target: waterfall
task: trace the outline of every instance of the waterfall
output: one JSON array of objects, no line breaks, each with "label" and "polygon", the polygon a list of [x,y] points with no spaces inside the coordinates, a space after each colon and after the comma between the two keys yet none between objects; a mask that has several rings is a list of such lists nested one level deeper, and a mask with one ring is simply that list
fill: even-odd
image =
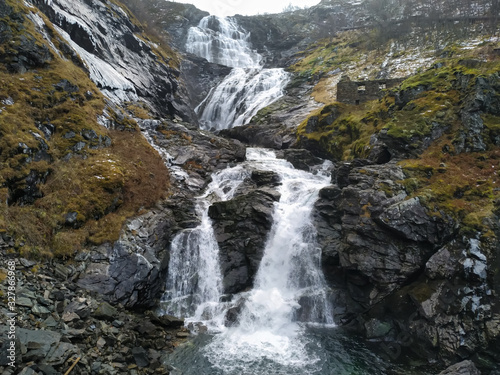
[{"label": "waterfall", "polygon": [[212,129],[220,130],[231,127],[247,124],[258,111],[270,104],[283,95],[283,87],[288,78],[287,73],[282,69],[265,69],[261,70],[255,69],[246,70],[242,68],[234,68],[231,72],[217,87],[213,89],[201,104],[196,108],[196,112],[201,114],[200,119],[203,128],[207,130]]},{"label": "waterfall", "polygon": [[284,69],[262,69],[262,56],[251,49],[249,41],[250,34],[246,32],[231,18],[221,18],[214,16],[207,16],[201,20],[198,26],[190,28],[187,39],[186,50],[211,62],[228,66],[233,68],[232,72],[216,87],[212,89],[204,100],[195,110],[199,117],[202,128],[208,130],[212,129],[219,130],[247,124],[258,111],[272,103],[282,96],[289,78]]},{"label": "waterfall", "polygon": [[300,320],[308,322],[318,322],[334,324],[326,293],[327,289],[320,265],[321,252],[316,243],[316,233],[311,221],[311,211],[321,188],[329,184],[329,176],[315,175],[293,169],[287,162],[275,159],[271,153],[262,153],[257,157],[270,169],[280,174],[282,184],[280,188],[281,198],[275,208],[274,221],[254,284],[254,288],[246,298],[237,325],[222,331],[206,349],[206,355],[215,366],[227,373],[244,373],[250,368],[259,367],[259,373],[269,373],[275,365],[299,367],[310,365],[318,360],[306,352],[306,340],[301,340],[302,328],[297,322],[301,309]]},{"label": "waterfall", "polygon": [[[218,374],[237,374],[302,373],[320,360],[310,352],[309,341],[305,336],[306,323],[333,325],[327,287],[321,270],[321,252],[316,241],[316,233],[311,218],[311,213],[321,188],[330,184],[330,176],[326,173],[314,174],[294,169],[292,165],[268,150],[248,148],[245,163],[215,173],[204,194],[196,199],[196,207],[200,223],[197,227],[180,232],[172,242],[167,284],[162,304],[163,312],[184,317],[188,325],[203,324],[214,337],[201,351],[204,362]],[[233,67],[232,71],[218,86],[213,88],[205,99],[196,109],[203,129],[221,129],[248,123],[258,110],[270,104],[281,96],[289,77],[283,69],[262,69],[262,56],[250,48],[248,33],[241,29],[233,19],[210,17],[203,18],[198,26],[190,29],[186,49],[212,62]],[[252,170],[273,171],[279,175],[282,184],[278,188],[281,197],[274,207],[273,222],[252,290],[229,296],[222,296],[222,277],[219,264],[219,249],[207,210],[213,202],[230,200],[244,181],[250,177]],[[236,322],[228,323],[228,317],[237,315]]]},{"label": "waterfall", "polygon": [[[205,355],[212,364],[226,373],[243,373],[249,363],[261,365],[262,360],[285,365],[309,365],[317,360],[306,352],[306,340],[300,340],[303,330],[302,322],[315,322],[333,324],[331,309],[327,297],[327,289],[320,265],[320,250],[317,245],[315,229],[311,221],[311,212],[320,189],[331,182],[327,174],[313,174],[295,169],[285,160],[277,159],[272,151],[260,149],[247,149],[247,161],[236,167],[226,169],[215,174],[212,182],[203,196],[197,199],[202,222],[197,228],[183,231],[173,240],[169,270],[169,278],[163,306],[166,312],[173,314],[184,314],[188,322],[203,322],[212,332],[220,332],[205,349]],[[275,205],[274,220],[252,290],[235,296],[229,302],[221,301],[220,270],[214,265],[218,259],[218,251],[207,213],[211,201],[231,199],[240,183],[248,178],[252,169],[269,170],[278,173],[281,179],[279,190],[281,197],[279,202]],[[229,310],[239,306],[240,312],[237,324],[231,327],[225,327],[226,316]]]},{"label": "waterfall", "polygon": [[186,47],[186,51],[204,58],[210,62],[219,64],[235,68],[260,68],[262,57],[256,52],[251,50],[248,40],[250,35],[240,28],[232,18],[222,18],[214,16],[207,16],[202,19],[197,27],[191,27],[188,32]]},{"label": "waterfall", "polygon": [[[171,246],[168,277],[162,307],[165,312],[180,317],[193,317],[200,321],[202,313],[205,309],[210,309],[218,304],[222,289],[219,262],[219,251],[208,214],[208,208],[212,202],[230,199],[241,182],[251,174],[242,165],[224,170],[212,176],[212,181],[207,188],[205,193],[196,199],[196,211],[202,222],[196,228],[184,230],[173,239]],[[210,315],[214,315],[213,311]]]}]

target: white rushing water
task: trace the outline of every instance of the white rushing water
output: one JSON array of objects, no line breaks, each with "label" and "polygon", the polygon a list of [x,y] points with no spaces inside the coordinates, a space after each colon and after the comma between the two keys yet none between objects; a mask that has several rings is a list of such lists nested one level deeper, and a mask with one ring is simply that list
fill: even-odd
[{"label": "white rushing water", "polygon": [[253,116],[255,116],[259,110],[267,106],[283,95],[283,90],[288,80],[288,74],[282,69],[252,69],[234,68],[231,72],[218,86],[211,90],[209,94],[200,105],[196,108],[196,112],[200,115],[200,121],[204,129],[208,130],[212,129],[219,130],[242,125],[249,123]]},{"label": "white rushing water", "polygon": [[239,27],[234,19],[230,18],[222,18],[214,16],[207,16],[202,19],[197,27],[193,27],[189,29],[186,46],[186,51],[204,58],[211,62],[235,68],[260,68],[262,57],[250,48],[249,40],[250,34],[246,32]]},{"label": "white rushing water", "polygon": [[200,317],[203,311],[217,306],[222,291],[221,276],[219,265],[219,251],[208,214],[208,208],[212,202],[228,200],[232,197],[236,189],[244,179],[250,176],[250,172],[246,170],[244,164],[236,167],[224,170],[212,176],[212,181],[203,195],[197,198],[196,211],[201,220],[201,224],[195,228],[182,231],[172,241],[166,292],[163,298],[165,311],[170,314],[181,317]]},{"label": "white rushing water", "polygon": [[199,116],[201,127],[207,130],[213,129],[219,130],[247,124],[256,113],[282,96],[289,78],[284,69],[263,69],[262,64],[262,56],[255,51],[251,49],[249,41],[250,34],[246,32],[231,18],[221,18],[214,16],[209,16],[202,19],[197,27],[190,28],[186,45],[186,50],[211,62],[228,66],[234,68],[217,87],[213,88],[204,100],[195,110]]},{"label": "white rushing water", "polygon": [[[318,359],[310,356],[306,350],[307,340],[301,339],[304,328],[303,322],[334,324],[327,296],[327,289],[320,265],[320,250],[317,245],[315,229],[311,222],[311,212],[320,189],[331,182],[327,174],[313,174],[293,168],[287,161],[276,158],[273,152],[261,149],[248,149],[247,161],[239,166],[216,173],[206,193],[198,199],[198,208],[203,221],[199,227],[181,233],[173,240],[167,287],[164,305],[167,313],[185,316],[188,322],[201,322],[218,335],[204,349],[204,354],[213,366],[228,374],[246,372],[250,367],[273,365],[301,367],[310,365]],[[252,290],[232,297],[231,302],[221,302],[221,277],[218,265],[218,250],[207,212],[211,201],[230,199],[241,182],[249,176],[252,169],[269,170],[278,173],[282,180],[278,189],[281,195],[280,201],[275,205],[274,220]],[[230,327],[225,327],[227,311],[236,307],[240,310],[238,321]],[[265,373],[265,367],[255,373]]]}]

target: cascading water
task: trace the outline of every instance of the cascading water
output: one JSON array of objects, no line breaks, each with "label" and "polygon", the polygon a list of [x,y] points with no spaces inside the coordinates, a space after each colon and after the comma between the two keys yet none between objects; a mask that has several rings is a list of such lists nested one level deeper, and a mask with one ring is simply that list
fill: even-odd
[{"label": "cascading water", "polygon": [[[309,310],[300,314],[301,321],[333,324],[331,309],[327,300],[327,290],[320,265],[320,253],[315,240],[315,230],[311,222],[311,212],[318,195],[319,190],[330,183],[329,175],[315,175],[295,169],[286,161],[276,159],[273,153],[261,150],[258,154],[254,149],[248,158],[259,162],[260,167],[277,172],[281,178],[280,201],[275,207],[274,222],[264,251],[264,255],[255,280],[254,287],[245,297],[245,301],[236,326],[228,329],[221,327],[222,333],[207,346],[206,353],[211,362],[225,373],[244,373],[252,368],[259,373],[267,373],[277,366],[299,368],[314,364],[319,359],[309,356],[305,347],[307,341],[300,339],[303,329],[296,321],[300,310]],[[305,306],[300,305],[306,300]]]},{"label": "cascading water", "polygon": [[[326,287],[320,267],[320,252],[316,245],[314,228],[311,223],[310,214],[320,188],[329,184],[329,175],[315,175],[295,169],[285,160],[276,159],[274,152],[258,149],[248,149],[246,162],[236,167],[227,169],[215,174],[205,194],[199,198],[197,207],[202,223],[196,228],[187,230],[177,235],[172,244],[167,291],[164,297],[164,308],[166,312],[179,316],[187,316],[189,321],[200,321],[222,334],[209,347],[209,354],[216,364],[219,353],[225,353],[238,362],[252,354],[258,358],[275,356],[285,350],[297,357],[303,348],[295,343],[301,329],[296,321],[299,314],[302,321],[333,323],[326,297]],[[281,198],[275,209],[274,222],[255,281],[255,287],[251,292],[237,296],[230,302],[220,303],[221,291],[221,277],[218,265],[218,248],[208,216],[208,207],[212,201],[230,199],[241,182],[250,176],[250,171],[255,168],[274,171],[281,176]],[[226,311],[245,300],[238,326],[229,329],[224,326]],[[305,308],[308,313],[296,314]],[[299,305],[307,299],[306,307]],[[265,347],[264,353],[257,350]]]},{"label": "cascading water", "polygon": [[197,27],[190,28],[187,39],[186,50],[191,53],[204,58],[211,62],[235,68],[260,68],[262,57],[250,48],[248,40],[250,35],[242,30],[232,18],[222,18],[214,16],[207,16],[202,19]]},{"label": "cascading water", "polygon": [[[186,230],[177,235],[172,242],[166,290],[164,297],[163,309],[171,315],[186,317],[200,317],[205,309],[210,309],[218,304],[222,289],[219,262],[218,247],[208,215],[208,208],[212,202],[230,199],[241,182],[251,174],[242,165],[222,171],[212,176],[212,181],[207,188],[205,193],[197,199],[196,211],[201,220],[200,225],[193,229]],[[210,315],[214,315],[213,311]]]},{"label": "cascading water", "polygon": [[258,111],[270,104],[283,95],[283,89],[288,77],[287,73],[282,69],[252,69],[234,68],[231,72],[217,87],[213,89],[202,103],[197,107],[196,111],[201,114],[200,121],[204,129],[212,129],[219,130],[242,125],[247,124]]},{"label": "cascading water", "polygon": [[[198,208],[202,223],[196,228],[183,231],[173,240],[167,288],[163,304],[164,312],[185,317],[187,323],[199,323],[209,328],[207,334],[200,334],[194,344],[177,349],[170,361],[190,375],[233,375],[237,374],[256,375],[279,374],[364,374],[359,369],[368,368],[377,359],[365,349],[350,342],[343,343],[344,338],[335,338],[335,348],[328,349],[332,344],[324,339],[335,335],[328,290],[320,266],[320,251],[317,246],[315,229],[311,222],[311,212],[320,189],[331,182],[327,173],[314,174],[294,169],[288,161],[277,159],[273,152],[261,149],[247,149],[247,162],[216,173],[205,194],[198,198]],[[221,295],[221,275],[218,266],[218,249],[207,213],[211,202],[231,199],[239,186],[255,169],[273,171],[279,174],[282,183],[278,188],[282,198],[275,205],[274,220],[252,290],[229,297]],[[239,310],[237,322],[227,324],[228,311]],[[362,359],[352,358],[353,352],[362,354]],[[372,374],[384,374],[377,369],[371,369]]]},{"label": "cascading water", "polygon": [[[328,174],[313,174],[294,169],[290,163],[276,158],[273,152],[261,149],[247,149],[247,161],[238,166],[217,172],[203,195],[197,198],[197,211],[201,222],[197,228],[184,230],[176,236],[172,243],[166,292],[162,304],[163,312],[183,317],[188,325],[207,327],[208,331],[174,352],[170,361],[186,375],[226,375],[309,374],[313,375],[386,374],[386,365],[358,343],[349,341],[334,330],[329,293],[320,266],[320,250],[316,243],[316,234],[311,219],[311,212],[320,189],[331,183]],[[222,129],[247,123],[256,112],[281,96],[289,76],[281,69],[261,69],[261,57],[248,46],[249,34],[240,29],[234,20],[210,16],[203,19],[197,28],[192,28],[189,33],[187,50],[213,62],[233,67],[232,71],[206,98],[197,109],[203,129]],[[219,251],[207,209],[213,202],[232,199],[241,183],[250,176],[252,170],[275,171],[281,178],[279,202],[275,204],[273,223],[252,290],[231,296],[222,296],[222,277],[219,264]]]},{"label": "cascading water", "polygon": [[228,66],[234,68],[231,72],[217,87],[213,88],[204,100],[195,110],[199,116],[201,127],[205,129],[214,129],[219,130],[241,125],[248,123],[257,112],[273,102],[283,95],[283,91],[288,81],[288,74],[282,69],[262,69],[262,56],[250,48],[249,39],[249,34],[242,30],[233,19],[209,16],[202,19],[197,27],[190,28],[188,35],[186,46],[187,51],[204,58],[211,62]]}]

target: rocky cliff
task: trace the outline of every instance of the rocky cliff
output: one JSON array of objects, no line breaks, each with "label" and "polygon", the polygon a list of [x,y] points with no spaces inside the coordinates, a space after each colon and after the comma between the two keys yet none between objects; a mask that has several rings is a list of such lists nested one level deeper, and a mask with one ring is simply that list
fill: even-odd
[{"label": "rocky cliff", "polygon": [[[322,252],[322,266],[330,287],[336,323],[378,344],[378,351],[391,360],[399,360],[402,353],[444,366],[460,361],[444,373],[479,373],[473,362],[486,374],[497,374],[500,333],[499,191],[500,93],[498,41],[489,34],[487,24],[468,22],[463,35],[453,26],[439,27],[430,21],[424,41],[417,36],[424,24],[415,22],[416,30],[402,30],[403,13],[391,12],[391,23],[367,3],[324,1],[312,8],[285,14],[235,18],[251,33],[252,46],[264,56],[267,67],[285,67],[292,75],[285,97],[260,111],[250,124],[216,134],[199,131],[193,109],[229,69],[176,51],[183,49],[187,30],[207,14],[193,7],[171,2],[125,0],[134,13],[117,1],[0,1],[0,171],[0,246],[2,260],[12,263],[18,279],[19,348],[25,373],[56,373],[68,369],[71,355],[83,356],[74,373],[166,372],[164,355],[187,333],[174,331],[183,323],[171,317],[161,319],[147,309],[155,308],[165,286],[171,240],[178,231],[198,225],[193,197],[201,193],[213,172],[244,160],[246,144],[273,148],[297,168],[308,170],[325,159],[333,161],[331,186],[322,190],[313,213]],[[280,182],[271,172],[255,170],[230,201],[213,203],[209,211],[220,251],[224,293],[238,293],[251,287],[260,262]],[[403,83],[393,88],[380,87],[380,98],[356,105],[337,102],[336,84],[344,75],[359,82],[397,78]],[[375,25],[397,26],[401,36],[386,38]],[[7,317],[6,286],[2,284],[2,317]],[[6,280],[9,268],[2,264],[0,279]],[[7,366],[6,358],[0,356],[0,366]]]},{"label": "rocky cliff", "polygon": [[[196,131],[196,121],[185,82],[180,78],[179,57],[167,45],[149,35],[127,8],[116,2],[1,1],[0,6],[1,107],[0,111],[1,197],[0,228],[2,317],[7,318],[7,274],[14,273],[17,281],[17,367],[8,367],[6,332],[2,326],[2,354],[0,366],[9,373],[64,373],[72,364],[72,357],[83,357],[73,371],[77,373],[115,373],[135,368],[167,372],[160,358],[188,333],[178,331],[183,321],[159,319],[145,310],[155,306],[162,292],[168,260],[168,248],[172,234],[196,222],[195,213],[189,210],[189,198],[203,187],[211,172],[243,158],[245,150],[241,144]],[[120,235],[124,223],[131,217],[137,219],[130,221]],[[172,200],[165,201],[166,196],[177,196]]]}]

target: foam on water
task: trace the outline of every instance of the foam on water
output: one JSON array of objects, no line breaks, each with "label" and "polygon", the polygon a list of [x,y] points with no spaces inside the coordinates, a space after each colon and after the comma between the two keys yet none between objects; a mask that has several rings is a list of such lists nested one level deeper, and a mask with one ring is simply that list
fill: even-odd
[{"label": "foam on water", "polygon": [[[173,242],[165,302],[166,313],[188,316],[187,321],[193,323],[200,322],[208,327],[210,331],[218,333],[202,352],[213,366],[228,374],[244,370],[250,373],[263,374],[274,369],[284,367],[298,369],[313,365],[319,360],[307,350],[308,340],[304,337],[305,327],[303,323],[312,322],[332,325],[331,309],[327,297],[327,288],[320,266],[320,251],[316,243],[316,233],[311,221],[311,212],[320,189],[330,183],[329,176],[296,170],[285,160],[277,159],[272,151],[259,149],[248,149],[246,163],[217,173],[198,205],[202,219],[201,225],[178,235]],[[250,175],[252,168],[277,172],[281,178],[281,184],[278,188],[281,195],[280,201],[275,205],[274,220],[255,281],[255,286],[251,291],[234,296],[230,302],[221,302],[221,276],[213,262],[218,259],[218,250],[206,211],[212,201],[230,199],[241,182]],[[230,327],[226,327],[228,310],[235,308],[240,310],[237,322]]]}]

